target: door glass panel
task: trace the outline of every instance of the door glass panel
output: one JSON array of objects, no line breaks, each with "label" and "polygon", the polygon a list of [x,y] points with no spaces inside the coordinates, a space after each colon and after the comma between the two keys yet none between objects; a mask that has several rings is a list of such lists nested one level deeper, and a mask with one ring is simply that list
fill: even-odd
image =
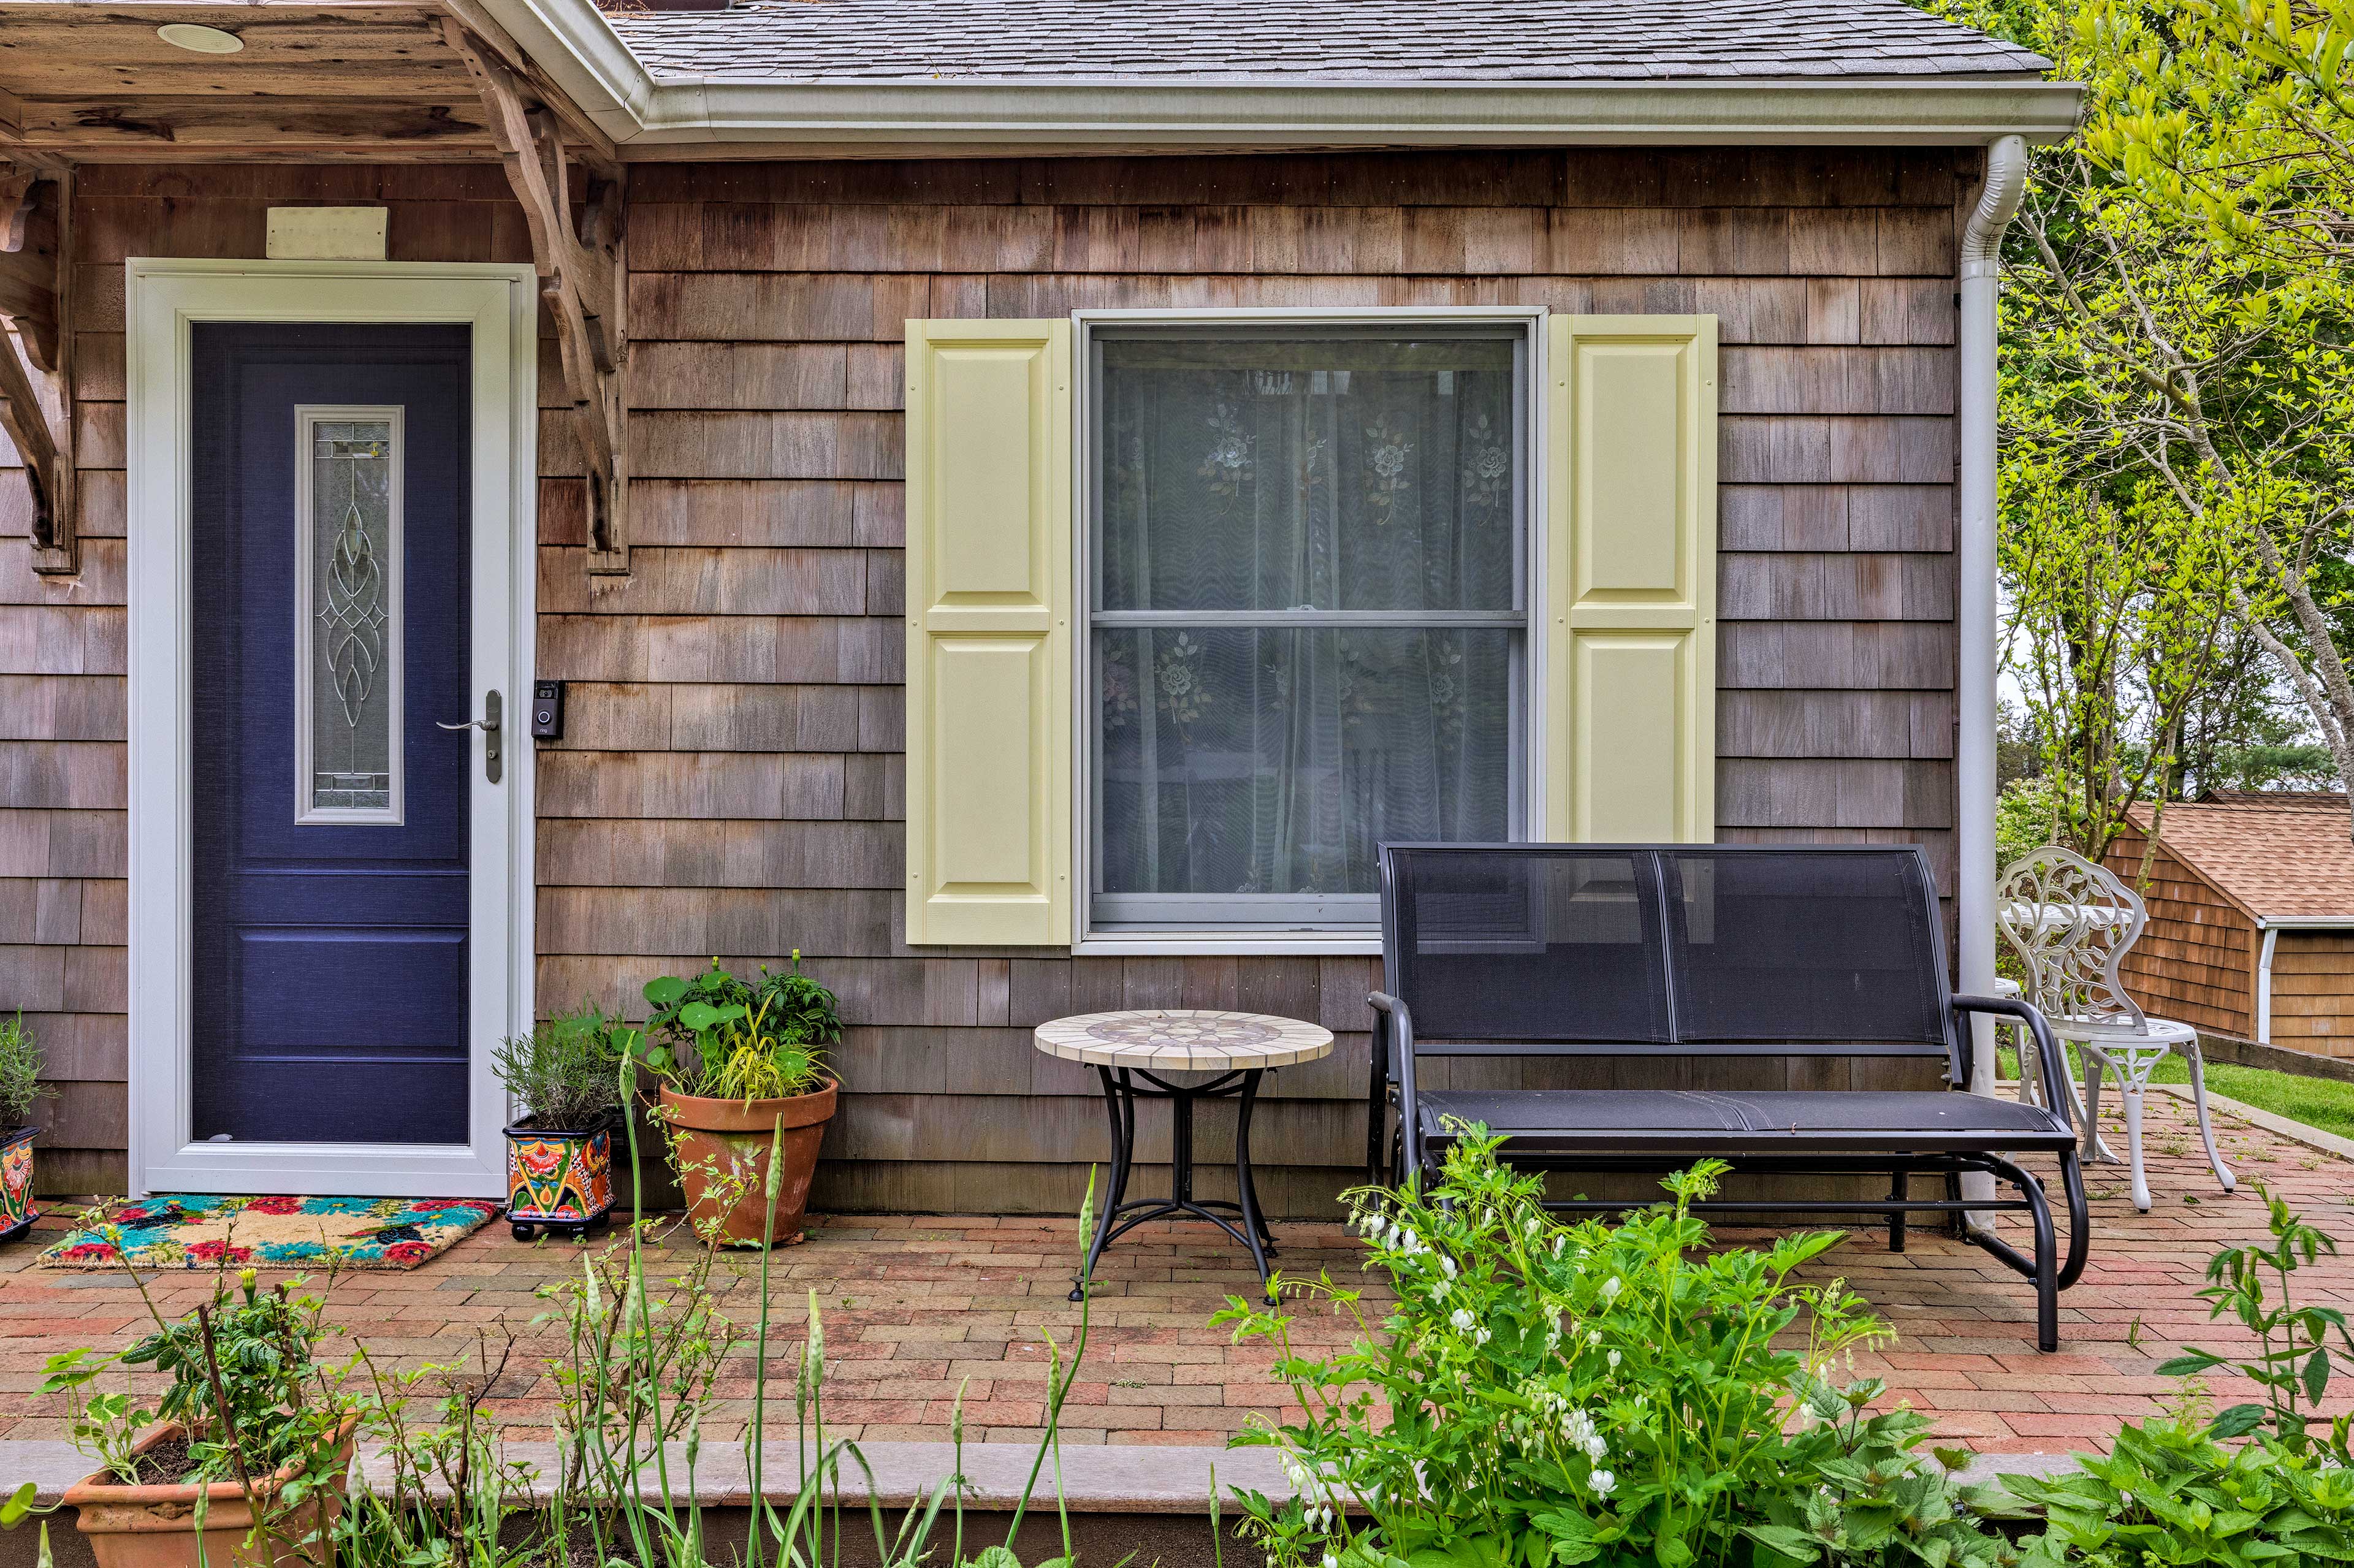
[{"label": "door glass panel", "polygon": [[304,651],[296,662],[297,821],[308,822],[398,824],[400,821],[400,410],[301,408],[306,482],[298,497],[298,648]]}]

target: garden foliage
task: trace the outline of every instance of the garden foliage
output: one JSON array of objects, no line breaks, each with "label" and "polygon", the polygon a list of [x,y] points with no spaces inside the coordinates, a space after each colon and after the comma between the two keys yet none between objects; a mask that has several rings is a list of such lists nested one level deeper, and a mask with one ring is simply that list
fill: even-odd
[{"label": "garden foliage", "polygon": [[[1543,1181],[1501,1167],[1493,1139],[1470,1136],[1449,1148],[1442,1181],[1431,1192],[1354,1192],[1354,1222],[1396,1302],[1376,1321],[1355,1289],[1288,1282],[1290,1308],[1267,1309],[1234,1298],[1217,1320],[1277,1348],[1276,1372],[1298,1398],[1302,1418],[1237,1439],[1277,1446],[1305,1499],[1281,1506],[1247,1493],[1242,1502],[1277,1563],[1346,1568],[1541,1568],[1546,1564],[1654,1565],[1998,1561],[1998,1543],[1970,1524],[1944,1465],[1916,1452],[1929,1424],[1913,1412],[1870,1414],[1879,1383],[1830,1382],[1847,1351],[1888,1337],[1843,1282],[1803,1283],[1797,1275],[1840,1239],[1836,1232],[1785,1236],[1765,1249],[1703,1250],[1708,1233],[1690,1206],[1713,1192],[1725,1166],[1705,1160],[1665,1182],[1671,1201],[1612,1227],[1597,1220],[1562,1226],[1542,1209]],[[1290,1340],[1294,1310],[1305,1300],[1353,1315],[1362,1331],[1349,1350],[1323,1360],[1302,1354]]]},{"label": "garden foliage", "polygon": [[822,1047],[840,1040],[841,1029],[836,999],[830,990],[802,972],[798,949],[788,970],[775,974],[763,968],[757,981],[740,979],[713,961],[709,969],[692,978],[663,977],[647,983],[643,992],[651,1007],[642,1053],[649,1067],[683,1095],[740,1100],[785,1097],[816,1092],[826,1082]]},{"label": "garden foliage", "polygon": [[620,1109],[616,1070],[631,1032],[585,1001],[578,1011],[554,1014],[524,1035],[504,1040],[493,1053],[493,1070],[537,1126],[546,1129],[583,1130],[602,1125]]}]

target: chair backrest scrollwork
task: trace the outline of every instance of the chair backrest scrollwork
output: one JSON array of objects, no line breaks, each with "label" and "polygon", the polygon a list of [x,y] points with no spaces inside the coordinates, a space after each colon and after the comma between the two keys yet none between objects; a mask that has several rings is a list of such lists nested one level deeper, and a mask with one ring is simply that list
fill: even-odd
[{"label": "chair backrest scrollwork", "polygon": [[2001,874],[1995,900],[1999,929],[2027,969],[2026,999],[2055,1023],[2082,1033],[2141,1034],[2149,1031],[2145,1013],[2127,992],[2118,972],[2123,959],[2147,927],[2147,913],[2139,898],[2113,873],[2062,847],[2047,845],[2019,860]]}]

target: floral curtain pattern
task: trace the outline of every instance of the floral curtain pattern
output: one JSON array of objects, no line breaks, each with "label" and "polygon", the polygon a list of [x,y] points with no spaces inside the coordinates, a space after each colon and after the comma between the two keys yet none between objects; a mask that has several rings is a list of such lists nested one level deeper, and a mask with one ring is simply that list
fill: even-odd
[{"label": "floral curtain pattern", "polygon": [[1514,344],[1504,338],[1437,337],[1404,342],[1339,337],[1112,338],[1102,343],[1100,507],[1093,654],[1098,729],[1097,886],[1106,894],[1332,896],[1376,892],[1375,847],[1384,840],[1490,840],[1511,837],[1524,630],[1520,617]]}]

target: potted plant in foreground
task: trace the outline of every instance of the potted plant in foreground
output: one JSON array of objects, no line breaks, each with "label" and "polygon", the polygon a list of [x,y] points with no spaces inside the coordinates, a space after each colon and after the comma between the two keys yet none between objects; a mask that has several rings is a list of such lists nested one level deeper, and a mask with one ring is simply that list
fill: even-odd
[{"label": "potted plant in foreground", "polygon": [[504,1130],[508,1150],[508,1215],[516,1240],[530,1241],[539,1227],[582,1236],[608,1223],[613,1203],[613,1128],[621,1107],[618,1069],[629,1032],[586,1002],[578,1012],[553,1015],[527,1033],[504,1041],[494,1054],[494,1071],[525,1114]]},{"label": "potted plant in foreground", "polygon": [[[643,989],[652,1007],[642,1053],[662,1081],[659,1115],[669,1126],[673,1158],[697,1231],[730,1245],[758,1246],[770,1234],[782,1245],[799,1243],[820,1142],[835,1108],[837,1086],[823,1063],[823,1047],[840,1039],[841,1028],[834,994],[801,972],[797,949],[790,971],[774,975],[764,968],[757,982],[738,979],[717,965],[692,980],[663,976]],[[780,1171],[773,1228],[768,1228],[766,1192],[772,1144]]]},{"label": "potted plant in foreground", "polygon": [[[50,1359],[42,1392],[67,1395],[72,1439],[101,1467],[64,1494],[101,1568],[168,1568],[203,1563],[214,1568],[329,1563],[353,1450],[356,1416],[315,1365],[313,1353],[321,1333],[321,1301],[281,1287],[262,1291],[250,1268],[239,1272],[234,1290],[219,1277],[210,1302],[177,1322],[157,1319],[155,1330],[116,1356],[80,1350]],[[129,1393],[92,1392],[103,1373],[116,1365],[151,1366],[171,1377],[154,1414],[134,1408]]]},{"label": "potted plant in foreground", "polygon": [[0,1021],[0,1243],[26,1234],[38,1216],[32,1205],[34,1188],[34,1139],[37,1129],[30,1124],[34,1103],[39,1095],[43,1056],[32,1033],[24,1028],[21,1016]]}]

